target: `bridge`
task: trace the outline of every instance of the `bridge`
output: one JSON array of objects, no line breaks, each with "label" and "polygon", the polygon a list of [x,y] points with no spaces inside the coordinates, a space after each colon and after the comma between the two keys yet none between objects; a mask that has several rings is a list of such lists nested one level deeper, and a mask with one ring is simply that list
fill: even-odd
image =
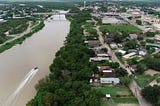
[{"label": "bridge", "polygon": [[72,15],[77,13],[73,13],[63,12],[58,11],[54,11],[52,12],[41,12],[31,13],[34,15],[65,15],[67,14],[70,15],[68,14]]}]

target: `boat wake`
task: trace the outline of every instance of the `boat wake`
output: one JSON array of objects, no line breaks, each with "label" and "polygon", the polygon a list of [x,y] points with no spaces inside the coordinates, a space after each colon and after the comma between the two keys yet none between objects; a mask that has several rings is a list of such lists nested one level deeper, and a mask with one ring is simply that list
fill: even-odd
[{"label": "boat wake", "polygon": [[15,102],[16,104],[16,100],[18,99],[18,96],[19,94],[26,84],[30,83],[30,82],[34,76],[35,76],[39,69],[36,67],[34,68],[29,72],[27,74],[17,88],[12,94],[8,97],[3,106],[12,106]]}]

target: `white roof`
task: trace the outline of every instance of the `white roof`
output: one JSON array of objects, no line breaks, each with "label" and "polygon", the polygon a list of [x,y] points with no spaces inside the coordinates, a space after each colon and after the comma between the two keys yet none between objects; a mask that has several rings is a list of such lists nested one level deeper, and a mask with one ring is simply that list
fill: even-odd
[{"label": "white roof", "polygon": [[100,78],[100,82],[106,84],[104,83],[109,84],[113,83],[116,84],[120,83],[120,79],[118,78]]},{"label": "white roof", "polygon": [[117,51],[121,53],[124,54],[126,53],[126,51],[120,49],[120,50]]},{"label": "white roof", "polygon": [[109,60],[109,58],[107,57],[92,57],[92,59],[91,57],[89,61],[100,61],[105,60]]},{"label": "white roof", "polygon": [[103,70],[103,72],[112,72],[112,70]]},{"label": "white roof", "polygon": [[108,98],[111,98],[111,95],[110,94],[106,94],[107,99]]},{"label": "white roof", "polygon": [[137,54],[134,52],[127,54],[122,57],[125,58],[127,59]]}]

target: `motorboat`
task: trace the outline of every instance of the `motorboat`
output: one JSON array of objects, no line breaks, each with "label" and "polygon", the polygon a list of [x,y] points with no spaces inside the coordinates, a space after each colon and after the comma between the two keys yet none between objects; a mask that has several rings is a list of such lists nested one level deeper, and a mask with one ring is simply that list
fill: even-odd
[{"label": "motorboat", "polygon": [[35,67],[34,70],[37,70],[38,68],[39,67]]}]

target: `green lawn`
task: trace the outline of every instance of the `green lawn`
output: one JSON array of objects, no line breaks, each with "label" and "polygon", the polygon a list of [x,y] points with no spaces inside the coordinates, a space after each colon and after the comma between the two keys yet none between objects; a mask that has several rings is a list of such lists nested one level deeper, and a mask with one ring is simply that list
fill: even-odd
[{"label": "green lawn", "polygon": [[141,33],[142,31],[136,27],[132,25],[128,24],[117,24],[119,25],[115,24],[110,24],[112,25],[103,25],[100,27],[100,31],[104,33],[106,33],[106,31],[109,33],[123,32],[126,33]]},{"label": "green lawn", "polygon": [[153,77],[149,75],[137,75],[136,77],[138,78],[135,79],[138,85],[142,88],[143,88],[148,85],[152,80],[153,82],[154,77]]},{"label": "green lawn", "polygon": [[113,98],[113,101],[116,103],[129,103],[138,104],[138,100],[134,97],[126,97],[122,98]]},{"label": "green lawn", "polygon": [[107,94],[111,94],[111,96],[115,96],[120,95],[120,96],[125,95],[131,95],[131,94],[130,90],[126,87],[118,87],[112,86],[114,87],[105,87],[95,88],[103,94],[103,95]]},{"label": "green lawn", "polygon": [[103,99],[101,103],[101,106],[117,106],[119,104],[128,104],[126,103],[131,104],[136,104],[138,106],[138,104],[139,104],[137,99],[134,97],[126,97],[124,98],[120,97],[122,98],[118,97],[114,97],[116,98],[112,98],[112,100],[109,100]]},{"label": "green lawn", "polygon": [[95,28],[93,27],[87,27],[86,30],[87,32],[93,35],[97,35],[97,32]]},{"label": "green lawn", "polygon": [[8,40],[12,38],[14,37],[7,36],[3,36],[1,37],[0,35],[0,44],[3,43]]}]

